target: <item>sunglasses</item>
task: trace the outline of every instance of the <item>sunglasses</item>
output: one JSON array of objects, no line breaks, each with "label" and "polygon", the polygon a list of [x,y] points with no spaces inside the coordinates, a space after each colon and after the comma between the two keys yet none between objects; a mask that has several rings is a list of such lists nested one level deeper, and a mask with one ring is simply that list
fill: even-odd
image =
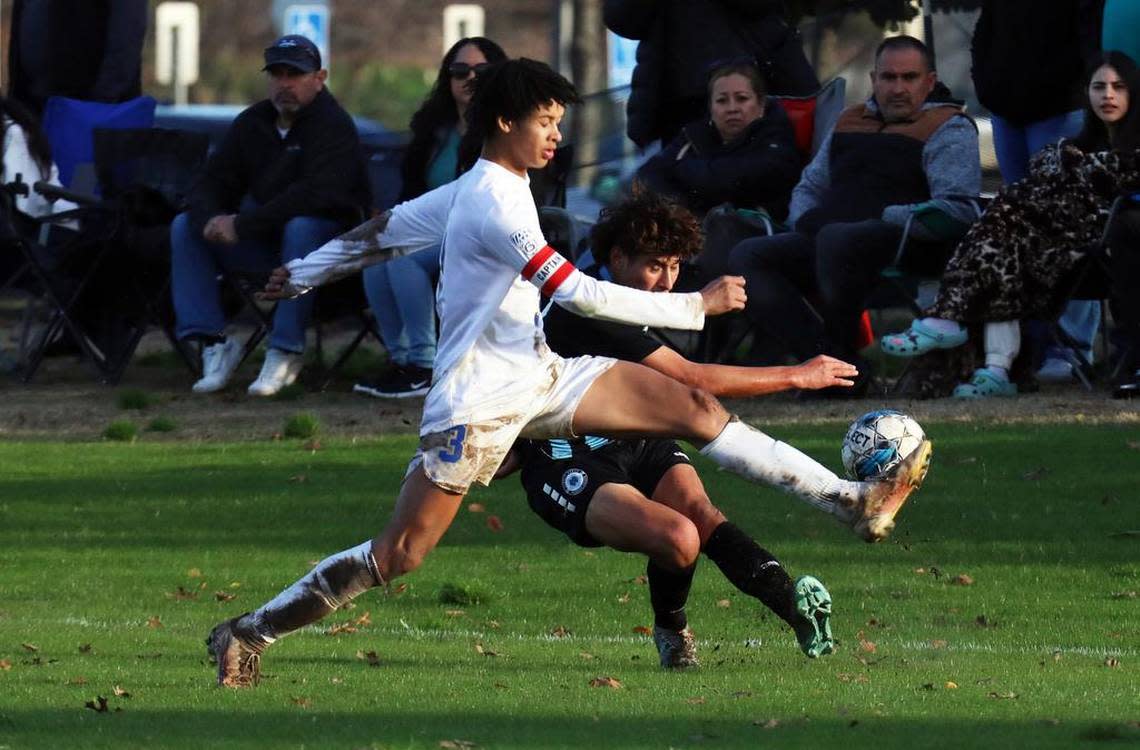
[{"label": "sunglasses", "polygon": [[458,80],[467,78],[473,72],[477,75],[482,74],[486,69],[490,67],[490,63],[481,63],[473,65],[461,62],[454,62],[449,65],[447,70],[451,77]]}]

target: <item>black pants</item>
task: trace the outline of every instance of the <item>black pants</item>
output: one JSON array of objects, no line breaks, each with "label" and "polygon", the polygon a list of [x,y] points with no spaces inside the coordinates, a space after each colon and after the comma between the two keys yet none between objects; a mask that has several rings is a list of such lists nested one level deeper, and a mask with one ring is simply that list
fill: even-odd
[{"label": "black pants", "polygon": [[[851,358],[860,318],[870,293],[876,288],[881,271],[893,262],[902,238],[902,228],[879,220],[828,224],[814,236],[797,232],[750,239],[738,244],[729,257],[732,272],[746,277],[747,314],[760,331],[783,344],[800,361],[822,353]],[[937,276],[950,256],[950,246],[910,241],[899,265],[909,272]]]},{"label": "black pants", "polygon": [[1124,349],[1130,350],[1131,361],[1126,365],[1134,369],[1140,368],[1140,207],[1133,207],[1120,211],[1109,228],[1108,243],[1111,255],[1110,266],[1111,302],[1118,344]]}]

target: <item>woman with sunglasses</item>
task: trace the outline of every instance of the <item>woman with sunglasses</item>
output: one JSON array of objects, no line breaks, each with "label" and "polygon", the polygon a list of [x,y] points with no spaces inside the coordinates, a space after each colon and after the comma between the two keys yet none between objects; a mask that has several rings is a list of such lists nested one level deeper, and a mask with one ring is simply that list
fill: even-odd
[{"label": "woman with sunglasses", "polygon": [[[424,395],[430,387],[436,340],[433,281],[440,267],[439,247],[419,251],[403,258],[368,268],[364,273],[365,292],[380,328],[381,336],[389,355],[389,367],[377,381],[357,383],[354,391],[381,398],[400,398]],[[459,174],[459,145],[466,128],[465,114],[471,99],[471,83],[477,73],[491,64],[506,59],[505,52],[494,42],[481,36],[460,39],[444,55],[436,80],[427,98],[411,120],[412,137],[403,162],[400,202],[406,201],[454,180]]]}]

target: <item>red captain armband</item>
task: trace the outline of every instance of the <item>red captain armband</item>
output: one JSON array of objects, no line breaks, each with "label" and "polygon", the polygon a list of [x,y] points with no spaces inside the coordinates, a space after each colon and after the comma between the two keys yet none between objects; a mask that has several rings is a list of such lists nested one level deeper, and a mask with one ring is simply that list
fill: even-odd
[{"label": "red captain armband", "polygon": [[522,270],[521,275],[523,279],[529,281],[540,289],[543,296],[550,297],[567,277],[575,270],[575,266],[547,244],[533,255]]}]

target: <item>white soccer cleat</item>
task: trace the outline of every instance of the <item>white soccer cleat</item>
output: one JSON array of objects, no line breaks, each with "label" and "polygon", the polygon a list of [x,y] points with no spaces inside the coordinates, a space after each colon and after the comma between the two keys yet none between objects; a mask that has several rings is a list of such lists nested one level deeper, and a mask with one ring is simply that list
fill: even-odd
[{"label": "white soccer cleat", "polygon": [[242,359],[242,347],[239,342],[232,338],[227,338],[223,342],[205,347],[202,353],[203,376],[192,387],[193,393],[210,393],[218,391],[224,388]]},{"label": "white soccer cleat", "polygon": [[661,667],[666,669],[677,670],[699,667],[699,660],[697,656],[695,639],[690,629],[686,627],[680,631],[674,631],[654,625],[653,634],[653,639],[659,653]]},{"label": "white soccer cleat", "polygon": [[912,493],[920,487],[929,469],[932,452],[932,442],[924,439],[919,446],[897,466],[893,474],[883,481],[865,483],[867,489],[861,493],[858,506],[845,519],[852,527],[855,533],[870,544],[887,539],[895,525],[894,519]]},{"label": "white soccer cleat", "polygon": [[295,382],[303,366],[303,355],[271,348],[267,351],[264,363],[258,377],[248,388],[248,394],[258,396],[270,396],[274,395],[287,386]]}]

